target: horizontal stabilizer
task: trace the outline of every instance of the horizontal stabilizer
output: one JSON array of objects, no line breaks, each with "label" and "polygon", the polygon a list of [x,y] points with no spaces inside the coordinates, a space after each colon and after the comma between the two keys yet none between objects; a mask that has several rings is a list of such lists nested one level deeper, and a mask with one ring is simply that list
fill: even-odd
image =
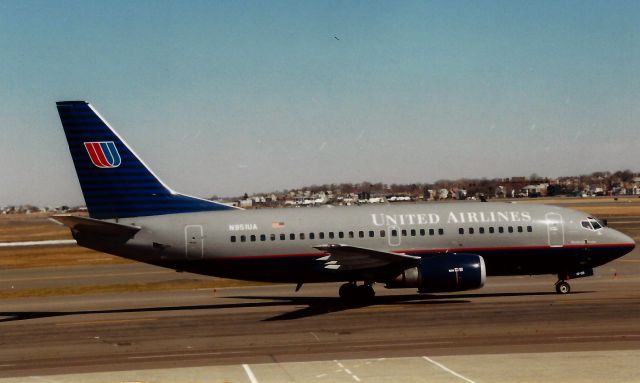
[{"label": "horizontal stabilizer", "polygon": [[126,225],[98,220],[86,217],[73,216],[69,215],[54,215],[51,219],[67,226],[75,233],[88,234],[98,234],[102,236],[120,237],[132,238],[141,228],[137,226]]}]

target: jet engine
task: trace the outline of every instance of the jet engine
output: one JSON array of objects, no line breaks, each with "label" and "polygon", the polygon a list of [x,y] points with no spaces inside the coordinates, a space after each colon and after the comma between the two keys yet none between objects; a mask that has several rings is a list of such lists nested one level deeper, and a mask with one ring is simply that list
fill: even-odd
[{"label": "jet engine", "polygon": [[385,288],[405,288],[416,287],[420,293],[451,292],[468,290],[480,288],[484,285],[486,277],[486,270],[484,261],[482,257],[476,254],[456,253],[451,254],[442,254],[436,256],[421,258],[419,266],[404,271],[394,279],[386,283]]}]

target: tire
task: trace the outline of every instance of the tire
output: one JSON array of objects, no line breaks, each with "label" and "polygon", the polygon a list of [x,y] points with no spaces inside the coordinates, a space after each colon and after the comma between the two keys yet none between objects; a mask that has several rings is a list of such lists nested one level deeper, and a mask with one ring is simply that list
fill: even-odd
[{"label": "tire", "polygon": [[570,284],[564,281],[559,281],[561,282],[556,283],[555,288],[557,293],[562,295],[569,294],[571,290]]},{"label": "tire", "polygon": [[358,291],[358,297],[361,301],[366,302],[373,300],[375,296],[375,291],[371,285],[362,285],[357,287]]},{"label": "tire", "polygon": [[346,301],[352,301],[357,295],[358,290],[356,285],[352,283],[346,283],[342,285],[341,285],[339,289],[339,297]]}]

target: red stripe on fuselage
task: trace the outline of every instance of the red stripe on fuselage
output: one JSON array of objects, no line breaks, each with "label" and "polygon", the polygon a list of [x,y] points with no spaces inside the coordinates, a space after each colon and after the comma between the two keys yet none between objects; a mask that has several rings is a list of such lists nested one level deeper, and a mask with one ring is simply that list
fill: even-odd
[{"label": "red stripe on fuselage", "polygon": [[[547,246],[533,246],[511,247],[470,248],[446,248],[434,249],[412,250],[400,250],[392,251],[393,253],[404,254],[439,253],[458,253],[469,252],[504,251],[515,251],[538,250],[560,249],[567,248],[571,249],[582,248],[604,248],[608,247],[623,248],[634,248],[636,245],[624,244],[591,244],[573,245],[568,245],[555,247]],[[231,256],[215,257],[215,259],[222,260],[257,259],[273,259],[293,257],[324,257],[330,253],[318,252],[316,253],[303,253],[252,255]]]}]

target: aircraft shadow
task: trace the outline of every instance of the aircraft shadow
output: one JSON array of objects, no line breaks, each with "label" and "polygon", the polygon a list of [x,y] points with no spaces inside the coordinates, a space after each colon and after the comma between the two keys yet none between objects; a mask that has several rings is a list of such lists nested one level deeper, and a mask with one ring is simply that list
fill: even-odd
[{"label": "aircraft shadow", "polygon": [[[487,297],[541,296],[548,295],[557,295],[552,292],[527,292],[525,293],[491,293],[487,294],[477,293],[471,294],[425,295],[410,294],[377,296],[372,301],[357,303],[347,303],[336,297],[273,296],[232,296],[227,298],[235,299],[258,300],[269,300],[269,302],[251,302],[220,304],[134,308],[118,309],[70,311],[0,311],[0,323],[46,318],[78,315],[95,314],[166,312],[192,310],[208,310],[238,308],[289,306],[306,306],[306,307],[261,320],[264,321],[292,320],[378,305],[411,304],[420,305],[453,304],[470,303],[469,299]],[[573,292],[572,294],[588,293],[587,291]]]},{"label": "aircraft shadow", "polygon": [[[469,303],[471,298],[502,297],[535,296],[558,295],[553,292],[523,292],[521,293],[483,293],[436,295],[426,294],[420,295],[414,294],[377,296],[369,302],[347,303],[336,297],[307,297],[275,296],[234,296],[231,298],[242,299],[258,299],[275,300],[280,301],[284,304],[300,306],[305,305],[306,307],[262,320],[265,321],[291,320],[360,308],[369,306],[403,304],[425,305],[444,304],[452,304]],[[573,294],[586,293],[584,292],[576,292]]]}]

